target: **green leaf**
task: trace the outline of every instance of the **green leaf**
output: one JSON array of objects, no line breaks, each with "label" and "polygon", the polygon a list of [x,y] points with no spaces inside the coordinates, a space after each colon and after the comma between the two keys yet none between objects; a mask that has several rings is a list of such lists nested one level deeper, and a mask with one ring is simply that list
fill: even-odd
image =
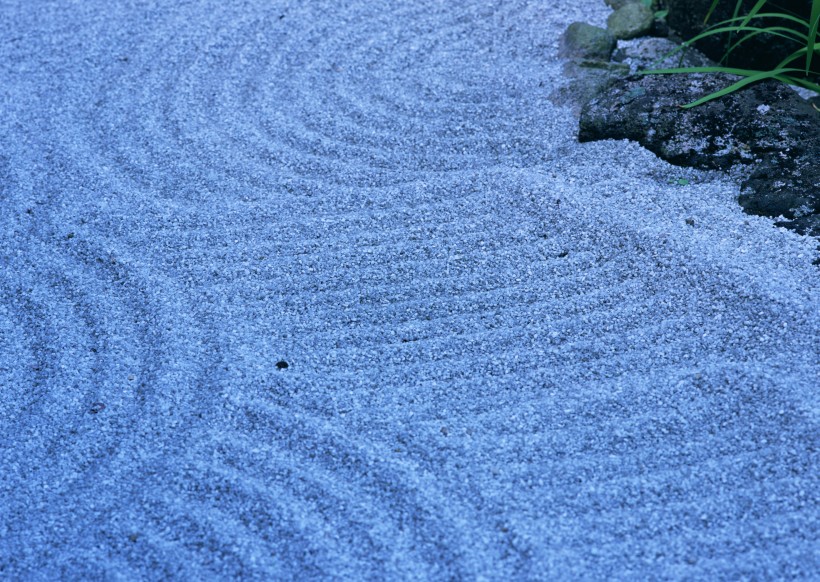
[{"label": "green leaf", "polygon": [[713,0],[713,1],[704,19],[704,24],[706,24],[714,11],[716,8],[720,0]]},{"label": "green leaf", "polygon": [[797,69],[777,69],[773,71],[756,72],[758,73],[751,75],[721,90],[717,91],[695,101],[682,106],[685,109],[691,108],[741,89],[745,86],[768,78],[778,78],[785,72],[801,71]]},{"label": "green leaf", "polygon": [[717,66],[719,67],[692,67],[672,69],[659,69],[647,71],[640,71],[639,74],[669,74],[692,73],[707,73],[720,72],[743,76],[744,78],[723,89],[712,93],[693,102],[680,106],[685,109],[697,106],[714,99],[721,97],[738,90],[749,84],[769,78],[773,78],[782,82],[799,84],[800,86],[815,85],[807,81],[798,82],[791,76],[787,74],[795,72],[802,73],[802,69],[790,68],[778,68],[772,71],[759,71]]},{"label": "green leaf", "polygon": [[[786,27],[770,27],[762,29],[758,27],[742,26],[733,25],[735,26],[725,26],[708,30],[701,33],[689,40],[685,42],[688,47],[699,40],[710,36],[719,35],[727,32],[732,33],[747,31],[751,32],[756,31],[780,30]],[[792,39],[802,44],[807,41],[808,36],[792,29],[784,29],[790,31],[790,34],[797,38]],[[776,35],[776,32],[771,33]]]},{"label": "green leaf", "polygon": [[[775,12],[760,12],[768,0],[757,0],[749,12],[743,16],[739,16],[743,4],[742,0],[736,0],[732,18],[716,23],[655,62],[659,63],[688,48],[701,39],[716,35],[728,34],[726,51],[723,57],[722,62],[734,51],[738,49],[747,41],[760,34],[767,34],[783,38],[797,43],[801,47],[783,60],[776,68],[770,71],[760,71],[723,66],[709,67],[686,67],[657,69],[638,71],[639,74],[724,73],[739,75],[742,79],[725,88],[682,106],[684,108],[690,108],[736,91],[752,83],[771,78],[781,82],[810,89],[820,94],[820,84],[807,79],[811,72],[812,58],[815,52],[820,53],[820,0],[812,0],[811,20],[807,21],[791,14]],[[761,27],[748,25],[755,18],[777,19],[785,22],[781,25]],[[720,0],[713,0],[704,19],[704,25],[708,22]],[[805,58],[805,65],[798,69],[792,63]],[[733,35],[742,35],[738,40],[733,41]]]},{"label": "green leaf", "polygon": [[811,66],[812,56],[817,47],[816,42],[818,31],[818,25],[820,22],[820,0],[813,0],[810,21],[810,28],[807,43],[807,48],[812,46],[812,50],[807,50],[805,72],[808,77]]},{"label": "green leaf", "polygon": [[[810,27],[808,21],[790,14],[773,12],[769,13],[764,13],[758,14],[758,18],[775,18],[788,21],[793,22],[803,27],[808,31]],[[727,19],[714,24],[709,27],[709,29],[719,27],[733,23],[740,23],[731,26],[742,27],[747,25],[742,22],[747,18],[742,16]]]},{"label": "green leaf", "polygon": [[[727,56],[736,49],[743,43],[759,34],[768,34],[797,42],[801,44],[805,42],[805,35],[801,35],[791,29],[783,27],[773,27],[763,28],[745,27],[744,30],[749,32],[731,46],[726,53]],[[794,38],[793,35],[799,36],[799,38]]]},{"label": "green leaf", "polygon": [[[704,66],[700,67],[690,67],[659,69],[639,71],[636,74],[663,74],[696,73],[727,73],[746,77],[758,74],[761,71],[746,69],[742,69],[719,66]],[[801,69],[788,69],[791,71],[798,71]]]},{"label": "green leaf", "polygon": [[784,75],[783,78],[777,78],[781,81],[791,85],[797,85],[816,92],[820,95],[820,85],[812,82],[802,77],[795,77],[787,75]]},{"label": "green leaf", "polygon": [[[758,0],[758,1],[751,10],[742,22],[741,26],[746,26],[752,18],[754,18],[763,6],[768,0]],[[738,2],[738,8],[741,3],[740,0]],[[737,16],[737,10],[735,14]]]}]

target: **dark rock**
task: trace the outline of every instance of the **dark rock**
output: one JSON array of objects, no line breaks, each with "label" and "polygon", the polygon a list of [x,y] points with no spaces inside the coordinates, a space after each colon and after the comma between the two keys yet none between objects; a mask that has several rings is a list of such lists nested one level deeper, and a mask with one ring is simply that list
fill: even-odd
[{"label": "dark rock", "polygon": [[[796,142],[785,150],[768,154],[756,165],[748,180],[743,183],[739,202],[748,213],[775,217],[780,216],[798,221],[795,226],[811,225],[811,220],[800,220],[813,216],[817,218],[820,214],[820,169],[817,165],[817,161],[820,157],[820,139],[816,138]],[[818,136],[820,124],[818,124],[814,135]],[[813,222],[816,228],[819,223]]]},{"label": "dark rock", "polygon": [[[775,225],[788,228],[802,235],[806,235],[820,238],[820,214],[814,214],[793,220],[776,222]],[[815,264],[820,264],[820,262],[816,262]]]},{"label": "dark rock", "polygon": [[666,37],[670,35],[670,29],[665,19],[663,18],[655,18],[653,22],[652,27],[649,34],[656,37]]},{"label": "dark rock", "polygon": [[616,45],[616,38],[605,29],[580,22],[571,23],[562,36],[558,56],[574,58],[608,61]]},{"label": "dark rock", "polygon": [[820,172],[815,165],[820,153],[820,113],[791,89],[775,81],[761,82],[691,109],[680,109],[683,105],[732,84],[739,77],[711,74],[630,76],[613,82],[609,88],[585,105],[581,111],[579,142],[607,139],[629,139],[638,142],[660,157],[676,165],[701,168],[726,169],[737,163],[753,164],[749,178],[743,184],[740,202],[748,213],[794,219],[796,228],[809,229],[817,225],[812,216],[820,214]]},{"label": "dark rock", "polygon": [[725,110],[723,101],[717,109],[714,103],[690,110],[681,110],[680,106],[732,82],[720,76],[696,75],[633,76],[616,82],[584,107],[581,112],[579,138],[581,142],[605,139],[627,139],[636,141],[660,157],[678,165],[714,168],[728,168],[737,161],[744,150],[748,152],[749,146],[737,137],[727,141],[726,135],[732,124],[731,120],[718,121],[713,113],[715,109]]},{"label": "dark rock", "polygon": [[616,39],[630,39],[649,34],[652,28],[654,20],[654,14],[653,10],[642,3],[630,3],[623,6],[611,14],[607,20],[607,29]]},{"label": "dark rock", "polygon": [[673,75],[637,75],[616,81],[581,110],[579,141],[607,139],[632,139],[664,159],[678,165],[704,168],[725,169],[738,162],[750,163],[768,153],[786,151],[817,130],[818,115],[799,95],[776,81],[761,82],[691,109],[681,109],[681,106],[726,87],[740,78],[722,74],[677,74]]}]

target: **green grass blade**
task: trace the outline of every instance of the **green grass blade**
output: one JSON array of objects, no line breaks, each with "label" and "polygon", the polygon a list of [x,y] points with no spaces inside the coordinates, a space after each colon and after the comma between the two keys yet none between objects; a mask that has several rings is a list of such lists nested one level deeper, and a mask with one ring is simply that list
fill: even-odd
[{"label": "green grass blade", "polygon": [[780,80],[788,84],[800,86],[814,91],[820,95],[820,84],[812,82],[807,79],[800,77],[785,76],[777,79]]},{"label": "green grass blade", "polygon": [[712,14],[716,8],[720,0],[713,0],[713,1],[704,19],[704,25],[707,23]]},{"label": "green grass blade", "polygon": [[818,32],[818,23],[820,23],[820,0],[813,0],[810,21],[810,28],[807,43],[807,49],[811,47],[812,50],[807,50],[805,70],[805,74],[808,76],[810,71],[812,58],[813,54],[817,49],[816,41]]},{"label": "green grass blade", "polygon": [[743,2],[743,0],[737,0],[734,10],[733,15],[733,17],[737,17],[739,15]]},{"label": "green grass blade", "polygon": [[[733,14],[733,18],[738,17],[743,1],[744,0],[737,0],[734,10]],[[731,43],[733,36],[733,32],[729,32],[726,37],[726,51]],[[725,62],[726,58],[726,54],[721,58],[721,63]]]},{"label": "green grass blade", "polygon": [[801,33],[785,27],[770,27],[764,28],[745,26],[746,27],[732,26],[728,26],[704,31],[683,44],[687,47],[700,40],[709,36],[718,35],[727,32],[761,31],[765,32],[770,29],[775,30],[784,30],[795,37],[790,40],[794,40],[802,45],[807,42],[808,36]]},{"label": "green grass blade", "polygon": [[802,69],[777,69],[772,71],[756,72],[756,74],[750,75],[725,88],[708,95],[695,101],[682,106],[685,109],[695,107],[704,103],[721,97],[738,90],[750,84],[763,80],[771,78],[775,78],[781,81],[786,78],[782,73],[789,72],[802,72]]},{"label": "green grass blade", "polygon": [[[762,29],[758,27],[733,25],[709,29],[697,35],[658,60],[659,62],[668,58],[679,52],[688,48],[698,41],[709,36],[718,35],[725,33],[730,33],[745,32],[758,34],[762,32],[768,33],[788,39],[803,45],[807,42],[807,36],[800,32],[789,28],[773,26]],[[728,45],[722,61],[740,44],[746,40],[745,36],[733,44]],[[804,24],[806,22],[799,19],[792,19]],[[739,19],[730,19],[730,21],[736,21]]]},{"label": "green grass blade", "polygon": [[[746,26],[752,18],[754,18],[763,6],[768,0],[758,0],[758,1],[746,16],[741,25],[742,26]],[[734,15],[737,16],[737,14]]]},{"label": "green grass blade", "polygon": [[[810,27],[809,21],[793,15],[784,13],[768,12],[756,15],[761,18],[781,19],[796,23],[808,31]],[[741,26],[746,17],[740,16],[740,17],[731,18],[715,23],[708,28],[713,28],[726,25]],[[732,23],[740,22],[742,24],[732,24]]]},{"label": "green grass blade", "polygon": [[[691,108],[724,96],[751,84],[767,79],[774,79],[784,83],[807,88],[820,94],[820,84],[808,79],[813,54],[820,51],[820,43],[817,42],[820,30],[820,0],[812,0],[811,16],[809,21],[790,14],[771,12],[760,12],[768,0],[758,0],[746,16],[738,16],[742,5],[742,0],[737,0],[732,17],[710,26],[705,30],[655,62],[659,63],[688,48],[701,39],[716,35],[728,33],[727,48],[723,58],[724,62],[731,53],[748,40],[759,34],[767,34],[783,38],[800,44],[801,48],[790,55],[771,71],[762,71],[722,66],[663,68],[638,71],[638,74],[728,73],[743,77],[739,81],[685,105],[681,108]],[[782,25],[762,27],[748,25],[755,18],[768,18],[781,20]],[[704,20],[704,25],[710,19],[720,0],[713,0]],[[797,68],[788,65],[805,57],[805,67]],[[737,34],[743,34],[742,38],[732,43],[732,37]]]},{"label": "green grass blade", "polygon": [[[809,52],[807,47],[799,49],[780,62],[776,68],[782,68],[790,63],[803,57],[803,55]],[[820,52],[820,43],[816,43],[813,48],[813,52]]]},{"label": "green grass blade", "polygon": [[[691,39],[684,42],[673,50],[659,58],[655,62],[659,63],[689,48],[697,41],[712,35],[737,30],[737,26],[725,26],[727,27],[712,28],[697,35]],[[789,29],[796,38],[792,39],[804,44],[807,42],[807,36],[793,29]],[[808,24],[803,20],[793,17],[788,16],[787,18],[808,28]],[[731,19],[723,22],[734,22],[742,19],[742,17],[735,19]],[[747,30],[755,31],[759,29],[752,27],[747,27]]]},{"label": "green grass blade", "polygon": [[730,47],[727,52],[727,55],[734,51],[741,44],[759,34],[769,34],[790,40],[802,45],[806,42],[805,35],[801,35],[800,33],[796,33],[792,30],[784,27],[773,27],[763,28],[745,27],[743,31],[750,31]]}]

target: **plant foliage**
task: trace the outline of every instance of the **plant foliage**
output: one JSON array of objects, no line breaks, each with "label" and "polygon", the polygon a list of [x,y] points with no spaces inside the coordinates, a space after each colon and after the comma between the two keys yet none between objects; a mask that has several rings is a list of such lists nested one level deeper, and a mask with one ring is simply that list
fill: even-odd
[{"label": "plant foliage", "polygon": [[[761,12],[768,0],[758,0],[747,15],[739,15],[743,0],[736,0],[733,17],[710,26],[705,31],[682,44],[679,48],[665,56],[664,59],[685,50],[698,41],[709,36],[728,34],[727,48],[720,65],[712,67],[683,67],[645,70],[641,74],[720,73],[727,73],[742,76],[741,80],[719,91],[715,92],[681,107],[690,108],[723,96],[752,83],[767,79],[773,79],[812,90],[820,94],[820,87],[811,76],[811,64],[815,53],[820,53],[820,44],[817,40],[820,17],[820,0],[812,0],[811,13],[808,21],[795,15],[779,12]],[[794,42],[796,49],[772,70],[764,71],[729,67],[724,64],[733,51],[742,51],[745,42],[759,34],[767,34],[787,39]],[[753,25],[752,19],[765,18],[778,23],[763,27]],[[721,0],[713,0],[704,20],[706,24]]]}]

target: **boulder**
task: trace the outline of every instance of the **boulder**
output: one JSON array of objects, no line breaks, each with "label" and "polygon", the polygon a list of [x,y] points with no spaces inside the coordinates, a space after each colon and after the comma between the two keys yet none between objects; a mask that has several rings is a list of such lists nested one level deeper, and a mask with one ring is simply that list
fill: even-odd
[{"label": "boulder", "polygon": [[642,3],[628,3],[623,6],[612,13],[607,20],[607,29],[616,39],[630,39],[647,35],[652,31],[654,20],[654,11]]},{"label": "boulder", "polygon": [[776,217],[782,216],[795,221],[793,227],[808,230],[817,225],[816,218],[820,213],[820,172],[814,165],[820,154],[820,113],[791,89],[775,81],[761,82],[691,109],[680,109],[683,105],[732,84],[738,77],[720,74],[682,74],[678,75],[636,75],[617,80],[581,109],[579,142],[607,139],[628,139],[638,142],[660,157],[676,165],[709,169],[727,169],[737,163],[750,165],[750,176],[742,185],[740,201],[746,212]]},{"label": "boulder", "polygon": [[560,39],[559,56],[567,58],[591,59],[593,60],[608,61],[616,45],[616,38],[605,29],[580,22],[576,22],[570,25]]}]

